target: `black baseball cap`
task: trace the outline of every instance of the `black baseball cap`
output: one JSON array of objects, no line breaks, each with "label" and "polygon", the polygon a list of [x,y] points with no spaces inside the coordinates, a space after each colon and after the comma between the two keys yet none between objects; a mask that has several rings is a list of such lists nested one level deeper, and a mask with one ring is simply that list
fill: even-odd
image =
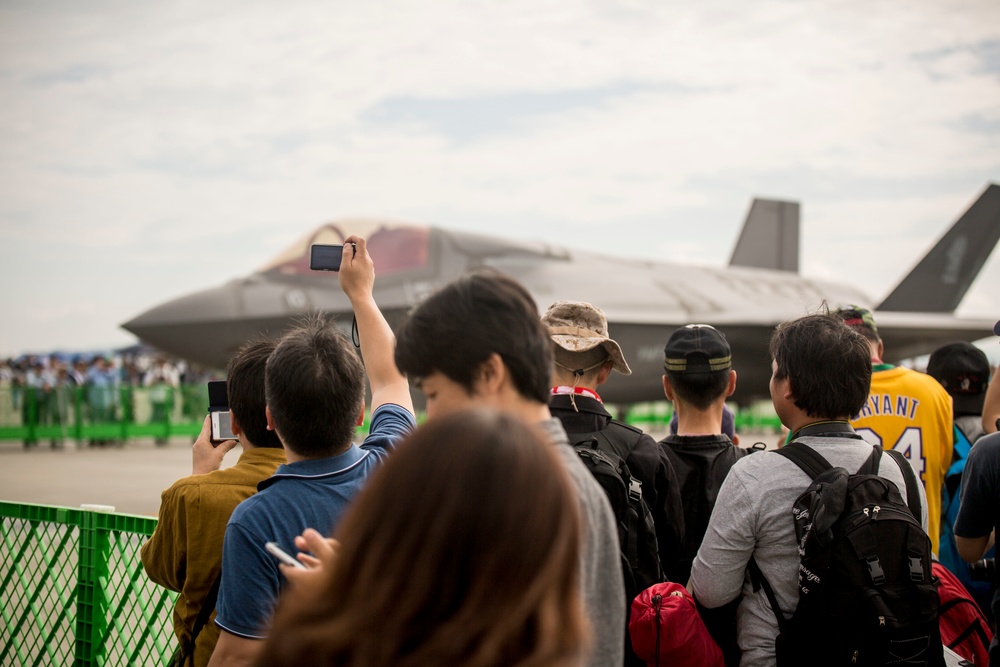
[{"label": "black baseball cap", "polygon": [[965,341],[958,341],[940,347],[931,354],[928,362],[927,373],[936,379],[953,398],[954,411],[956,415],[982,415],[985,394],[990,372],[990,366],[986,354],[979,348]]},{"label": "black baseball cap", "polygon": [[731,368],[731,349],[724,335],[712,326],[705,324],[691,324],[673,331],[664,349],[664,369],[672,373],[707,373],[727,370]]}]

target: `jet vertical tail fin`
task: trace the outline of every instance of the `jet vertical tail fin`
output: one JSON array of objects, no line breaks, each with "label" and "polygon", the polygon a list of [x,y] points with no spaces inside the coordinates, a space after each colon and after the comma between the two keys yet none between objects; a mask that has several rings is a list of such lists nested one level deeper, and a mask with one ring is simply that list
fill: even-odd
[{"label": "jet vertical tail fin", "polygon": [[992,252],[1000,237],[1000,185],[990,184],[982,194],[878,307],[878,311],[906,311],[936,313],[951,313],[956,309]]},{"label": "jet vertical tail fin", "polygon": [[799,267],[799,230],[800,206],[798,202],[754,198],[730,261],[730,266],[740,266],[797,272]]}]

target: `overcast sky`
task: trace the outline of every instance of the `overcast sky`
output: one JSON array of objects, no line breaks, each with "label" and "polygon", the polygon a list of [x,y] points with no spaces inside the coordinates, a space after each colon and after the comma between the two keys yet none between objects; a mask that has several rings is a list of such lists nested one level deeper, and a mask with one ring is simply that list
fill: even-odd
[{"label": "overcast sky", "polygon": [[[528,2],[246,2],[57,2],[0,2],[0,355],[51,349],[91,349],[133,341],[118,325],[163,300],[249,273],[307,231],[330,219],[349,215],[384,216],[638,257],[726,264],[753,195],[802,201],[802,273],[859,285],[878,302],[990,182],[1000,182],[1000,4],[996,0],[845,2],[703,0],[699,3],[535,0]],[[1000,318],[1000,251],[996,251],[958,313]]]}]

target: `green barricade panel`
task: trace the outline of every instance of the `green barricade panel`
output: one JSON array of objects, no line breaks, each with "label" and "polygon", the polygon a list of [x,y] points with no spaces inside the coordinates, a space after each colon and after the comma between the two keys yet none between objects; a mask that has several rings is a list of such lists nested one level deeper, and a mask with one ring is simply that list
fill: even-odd
[{"label": "green barricade panel", "polygon": [[152,583],[146,576],[140,560],[140,548],[156,526],[156,519],[0,501],[0,665],[165,665],[175,648],[171,614],[176,595]]},{"label": "green barricade panel", "polygon": [[106,647],[106,665],[150,665],[163,664],[174,651],[175,645],[171,616],[174,596],[146,578],[139,556],[140,547],[148,537],[144,534],[112,531],[109,536],[108,576],[105,597],[107,604],[105,621],[106,637],[102,644]]},{"label": "green barricade panel", "polygon": [[0,612],[3,622],[0,628],[0,665],[68,665],[73,663],[75,636],[77,575],[79,532],[78,526],[7,517],[0,518],[0,536],[2,543],[0,558]]}]

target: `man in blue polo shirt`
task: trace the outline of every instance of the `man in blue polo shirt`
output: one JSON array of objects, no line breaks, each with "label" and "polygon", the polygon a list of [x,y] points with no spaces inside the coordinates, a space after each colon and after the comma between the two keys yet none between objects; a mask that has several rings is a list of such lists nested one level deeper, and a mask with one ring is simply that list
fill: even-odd
[{"label": "man in blue polo shirt", "polygon": [[[288,462],[258,486],[259,492],[237,507],[227,525],[223,550],[222,577],[215,622],[222,631],[210,665],[252,665],[263,643],[283,581],[276,559],[265,550],[265,542],[273,541],[286,551],[294,554],[294,538],[309,526],[330,533],[371,472],[415,424],[407,379],[397,370],[393,360],[394,336],[372,297],[375,269],[362,238],[351,236],[345,242],[339,282],[354,308],[363,357],[367,363],[364,367],[346,336],[322,322],[312,322],[283,336],[266,364],[267,422],[282,442]],[[359,447],[352,438],[364,415],[364,379],[367,372],[372,390],[371,433]]]}]

